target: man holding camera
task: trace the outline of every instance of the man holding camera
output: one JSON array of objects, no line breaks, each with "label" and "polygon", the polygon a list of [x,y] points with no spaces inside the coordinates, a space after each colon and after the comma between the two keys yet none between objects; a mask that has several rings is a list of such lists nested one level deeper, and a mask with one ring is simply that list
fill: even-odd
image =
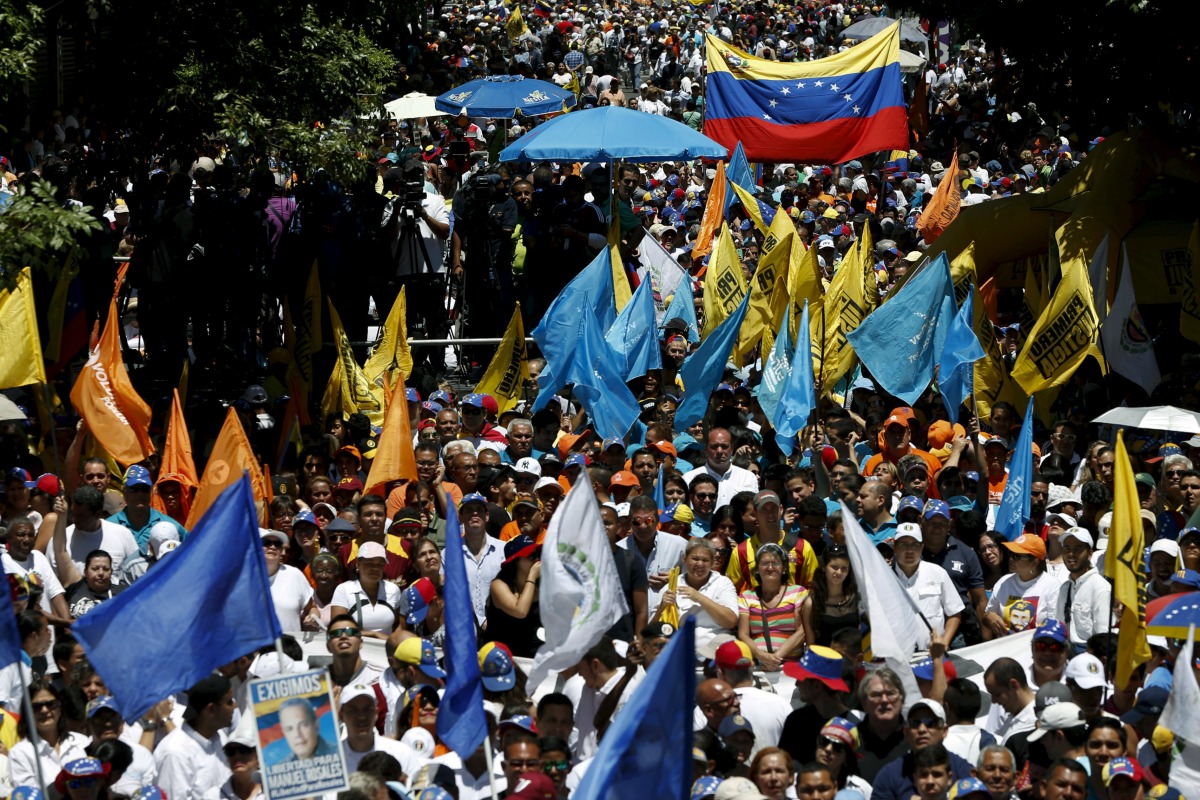
[{"label": "man holding camera", "polygon": [[[386,172],[383,179],[384,193],[391,198],[382,218],[382,229],[395,267],[384,271],[393,276],[380,293],[378,308],[381,319],[385,319],[402,286],[406,291],[406,324],[410,335],[422,327],[427,338],[444,337],[448,316],[445,311],[445,283],[444,244],[450,235],[449,213],[444,201],[439,195],[425,191],[424,167],[420,161],[413,160]],[[431,370],[441,371],[443,350],[438,348],[417,348],[413,358],[429,357]]]}]

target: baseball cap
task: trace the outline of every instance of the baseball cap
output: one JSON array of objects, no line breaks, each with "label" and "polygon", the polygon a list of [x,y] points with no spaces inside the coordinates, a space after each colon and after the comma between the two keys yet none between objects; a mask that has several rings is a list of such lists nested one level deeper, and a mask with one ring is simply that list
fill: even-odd
[{"label": "baseball cap", "polygon": [[776,492],[765,490],[757,493],[754,498],[753,502],[753,506],[756,510],[767,504],[772,503],[778,506],[782,506],[780,500]]},{"label": "baseball cap", "polygon": [[906,722],[914,716],[918,708],[925,707],[934,714],[937,719],[943,723],[947,722],[944,708],[942,704],[936,700],[925,698],[919,698],[904,714]]},{"label": "baseball cap", "polygon": [[437,594],[436,587],[428,578],[420,578],[405,588],[401,594],[398,611],[405,619],[408,625],[415,626],[421,623],[426,619],[429,608],[429,604]]},{"label": "baseball cap", "polygon": [[1042,710],[1048,706],[1063,702],[1073,702],[1073,696],[1071,690],[1063,683],[1059,681],[1048,681],[1041,686],[1035,695],[1034,709],[1036,714],[1040,714]]},{"label": "baseball cap", "polygon": [[923,511],[924,507],[919,497],[909,495],[901,498],[897,508],[896,515],[898,517],[906,510],[915,510],[919,516]]},{"label": "baseball cap", "polygon": [[340,697],[340,702],[343,706],[356,699],[363,697],[369,698],[373,701],[377,700],[373,687],[362,683],[356,683],[343,688]]},{"label": "baseball cap", "polygon": [[61,488],[61,484],[57,476],[47,473],[38,477],[35,482],[34,487],[46,494],[52,496],[57,496],[60,492]]},{"label": "baseball cap", "polygon": [[907,427],[911,421],[916,420],[911,408],[905,407],[899,407],[892,410],[885,422],[885,428],[894,424],[899,424]]},{"label": "baseball cap", "polygon": [[1064,674],[1064,682],[1072,682],[1084,689],[1091,689],[1103,687],[1106,682],[1103,665],[1097,657],[1087,653],[1082,653],[1072,658],[1067,664]]},{"label": "baseball cap", "polygon": [[948,520],[950,519],[950,507],[945,501],[938,499],[930,499],[925,504],[923,510],[923,516],[927,520],[939,515]]},{"label": "baseball cap", "polygon": [[1094,547],[1094,542],[1089,531],[1080,527],[1076,526],[1068,529],[1059,535],[1059,544],[1065,544],[1068,539],[1074,539],[1085,544],[1090,548]]},{"label": "baseball cap", "polygon": [[358,547],[357,560],[370,559],[387,559],[387,551],[383,544],[376,542],[366,542]]},{"label": "baseball cap", "polygon": [[1141,783],[1144,778],[1144,773],[1138,761],[1134,758],[1121,756],[1111,759],[1103,768],[1102,775],[1105,786],[1109,786],[1115,778],[1122,777],[1130,779],[1137,783]]},{"label": "baseball cap", "polygon": [[647,640],[657,638],[669,638],[677,632],[677,628],[670,623],[658,621],[649,623],[641,632],[642,639]]},{"label": "baseball cap", "polygon": [[957,495],[949,498],[947,502],[951,511],[957,511],[962,512],[969,511],[973,508],[973,504],[970,498],[962,495]]},{"label": "baseball cap", "polygon": [[352,493],[362,491],[364,487],[362,481],[356,477],[343,477],[334,488],[335,492],[350,492]]},{"label": "baseball cap", "polygon": [[819,645],[812,645],[797,662],[788,661],[784,663],[783,670],[785,674],[799,681],[810,679],[818,680],[834,691],[848,692],[849,688],[842,676],[843,658],[841,654],[831,648]]},{"label": "baseball cap", "polygon": [[310,509],[304,508],[298,511],[293,518],[293,529],[296,524],[309,524],[317,526],[318,524],[314,514]]},{"label": "baseball cap", "polygon": [[1172,575],[1169,583],[1182,585],[1195,590],[1200,590],[1200,572],[1189,569],[1184,569],[1178,571]]},{"label": "baseball cap", "polygon": [[515,684],[515,668],[512,656],[506,645],[495,642],[488,642],[477,652],[484,686],[488,691],[497,692],[502,692],[512,688]]},{"label": "baseball cap", "polygon": [[909,538],[914,539],[918,542],[923,542],[923,535],[920,526],[915,523],[901,523],[897,526],[893,537],[893,541],[898,541],[902,538]]},{"label": "baseball cap", "polygon": [[676,522],[690,524],[694,522],[694,515],[689,506],[681,503],[676,503],[668,506],[660,516],[660,523]]},{"label": "baseball cap", "polygon": [[259,528],[260,540],[274,539],[286,548],[288,542],[288,538],[283,532],[271,529]]},{"label": "baseball cap", "polygon": [[753,654],[748,645],[739,640],[732,640],[724,643],[717,648],[715,656],[716,666],[722,669],[745,670],[752,670],[754,663]]},{"label": "baseball cap", "polygon": [[530,716],[522,714],[517,714],[499,723],[498,729],[502,729],[506,727],[515,727],[533,734],[537,735],[539,732],[535,722]]},{"label": "baseball cap", "polygon": [[1157,485],[1154,479],[1150,474],[1143,472],[1135,473],[1134,479],[1136,484],[1146,486],[1149,488],[1157,488]]},{"label": "baseball cap", "polygon": [[1165,552],[1177,559],[1180,553],[1179,546],[1177,542],[1167,539],[1157,539],[1150,547],[1150,554],[1152,555],[1158,552]]},{"label": "baseball cap", "polygon": [[558,796],[557,788],[552,779],[543,773],[530,771],[523,773],[518,777],[514,786],[510,788],[509,792],[506,796],[512,800],[555,800]]},{"label": "baseball cap", "polygon": [[605,452],[612,447],[618,447],[624,450],[625,446],[625,443],[623,439],[619,437],[610,437],[603,440],[601,449]]},{"label": "baseball cap", "polygon": [[[126,488],[131,488],[135,486],[144,486],[148,488],[152,487],[153,481],[151,480],[149,471],[143,466],[135,464],[129,467],[127,471],[124,484]],[[36,484],[26,484],[31,487]]]},{"label": "baseball cap", "polygon": [[1053,731],[1070,729],[1082,726],[1087,723],[1079,706],[1073,702],[1058,702],[1046,706],[1038,716],[1037,727],[1028,737],[1029,742],[1037,741],[1048,733]]},{"label": "baseball cap", "polygon": [[714,794],[714,800],[769,800],[758,789],[756,785],[746,777],[733,777],[723,780]]},{"label": "baseball cap", "polygon": [[503,566],[511,563],[523,557],[536,557],[541,548],[531,537],[525,534],[519,534],[505,543]]},{"label": "baseball cap", "polygon": [[1186,527],[1179,533],[1178,541],[1181,542],[1188,536],[1200,536],[1200,528],[1192,527]]},{"label": "baseball cap", "polygon": [[515,473],[520,474],[530,474],[540,478],[542,470],[540,463],[537,460],[530,457],[525,457],[518,460],[513,467]]},{"label": "baseball cap", "polygon": [[428,676],[440,679],[446,679],[446,673],[438,666],[434,646],[430,641],[416,637],[410,637],[401,642],[396,648],[393,654],[398,661],[420,667],[421,671]]},{"label": "baseball cap", "polygon": [[1072,503],[1078,503],[1070,487],[1051,483],[1048,488],[1048,494],[1046,506],[1047,510],[1052,513],[1063,504]]},{"label": "baseball cap", "polygon": [[26,488],[34,488],[36,485],[32,478],[32,475],[25,469],[17,467],[10,470],[7,474],[7,479],[16,479],[22,481]]},{"label": "baseball cap", "polygon": [[959,779],[950,788],[948,794],[948,800],[958,800],[961,798],[965,798],[972,794],[981,793],[987,798],[991,797],[990,791],[986,785],[978,778],[974,777]]},{"label": "baseball cap", "polygon": [[65,796],[67,792],[66,782],[69,778],[90,777],[101,777],[109,774],[112,765],[93,757],[87,757],[74,760],[66,763],[56,777],[54,784],[59,793]]},{"label": "baseball cap", "polygon": [[86,710],[86,718],[90,719],[98,712],[105,709],[110,710],[119,714],[120,712],[113,697],[108,695],[104,695],[96,698],[87,703]]},{"label": "baseball cap", "polygon": [[362,459],[361,453],[358,448],[352,445],[345,445],[338,450],[335,454],[335,458],[343,454],[351,456],[360,464]]},{"label": "baseball cap", "polygon": [[859,738],[855,723],[846,718],[838,716],[828,720],[820,730],[818,735],[841,741],[851,750],[857,750],[859,745]]},{"label": "baseball cap", "polygon": [[559,494],[564,493],[563,487],[558,481],[553,478],[547,477],[541,477],[535,485],[535,493],[540,494],[542,489],[547,488],[556,488]]},{"label": "baseball cap", "polygon": [[1033,638],[1035,641],[1041,639],[1048,639],[1056,641],[1060,643],[1066,643],[1068,639],[1068,633],[1065,624],[1058,620],[1046,620],[1036,628]]},{"label": "baseball cap", "polygon": [[914,454],[909,454],[900,458],[897,464],[898,470],[902,478],[906,477],[912,470],[917,469],[929,473],[929,467],[921,457]]},{"label": "baseball cap", "polygon": [[1033,556],[1040,560],[1046,559],[1046,549],[1045,544],[1039,536],[1025,533],[1020,536],[1015,540],[1003,542],[1004,547],[1014,553],[1021,553]]},{"label": "baseball cap", "polygon": [[[13,789],[10,795],[10,800],[44,800],[43,792],[37,787],[27,785],[23,785]],[[693,787],[693,796],[692,800],[700,800],[695,796]]]},{"label": "baseball cap", "polygon": [[481,394],[475,393],[471,393],[463,396],[461,403],[462,406],[469,406],[481,409],[485,409],[484,396]]},{"label": "baseball cap", "polygon": [[[914,674],[918,679],[930,681],[934,680],[934,664],[932,658],[926,658],[911,667]],[[943,670],[947,680],[952,680],[958,678],[957,670],[950,659],[944,658],[942,660]]]},{"label": "baseball cap", "polygon": [[487,506],[487,500],[483,495],[477,492],[473,492],[464,496],[458,505],[459,511],[469,504],[478,503]]},{"label": "baseball cap", "polygon": [[1148,717],[1156,717],[1161,714],[1169,696],[1169,690],[1162,687],[1154,686],[1143,689],[1139,692],[1135,706],[1121,717],[1121,721],[1128,724],[1135,724]]},{"label": "baseball cap", "polygon": [[589,463],[587,456],[582,453],[571,453],[566,459],[564,463],[564,469],[576,466],[583,468],[587,467]]},{"label": "baseball cap", "polygon": [[655,450],[661,453],[668,454],[674,457],[678,455],[675,445],[669,441],[661,440],[646,445],[647,449],[651,450]]},{"label": "baseball cap", "polygon": [[1046,515],[1045,521],[1047,525],[1057,524],[1061,528],[1068,529],[1077,527],[1077,520],[1071,515],[1056,513]]},{"label": "baseball cap", "polygon": [[749,732],[754,735],[753,727],[747,719],[740,713],[736,713],[725,718],[721,723],[718,730],[719,738],[726,739],[741,731]]},{"label": "baseball cap", "polygon": [[[690,793],[689,800],[703,800],[713,797],[721,783],[721,779],[713,775],[704,775],[694,781]],[[703,762],[707,763],[707,757],[706,755]]]},{"label": "baseball cap", "polygon": [[162,553],[163,545],[168,542],[179,543],[180,539],[178,531],[174,522],[167,520],[161,520],[150,527],[148,538],[148,546],[152,555],[157,559]]}]

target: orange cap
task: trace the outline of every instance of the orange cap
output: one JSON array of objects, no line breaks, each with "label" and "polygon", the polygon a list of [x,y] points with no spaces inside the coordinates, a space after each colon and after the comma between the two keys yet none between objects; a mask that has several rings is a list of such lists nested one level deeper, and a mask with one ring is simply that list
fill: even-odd
[{"label": "orange cap", "polygon": [[1045,544],[1039,536],[1032,534],[1024,533],[1013,542],[1004,542],[1004,546],[1011,552],[1031,555],[1041,560],[1046,559],[1046,549]]},{"label": "orange cap", "polygon": [[613,475],[609,485],[610,487],[619,486],[628,487],[639,486],[640,482],[636,475],[630,471],[622,470]]},{"label": "orange cap", "polygon": [[670,441],[662,440],[647,445],[648,449],[656,450],[662,453],[668,454],[674,457],[679,456],[675,447]]},{"label": "orange cap", "polygon": [[929,427],[927,437],[930,450],[939,450],[947,445],[957,436],[966,436],[965,428],[958,424],[952,424],[944,420],[936,420]]},{"label": "orange cap", "polygon": [[907,426],[910,422],[916,419],[912,409],[908,407],[899,407],[892,410],[891,413],[885,423],[885,428],[893,424],[899,424]]}]

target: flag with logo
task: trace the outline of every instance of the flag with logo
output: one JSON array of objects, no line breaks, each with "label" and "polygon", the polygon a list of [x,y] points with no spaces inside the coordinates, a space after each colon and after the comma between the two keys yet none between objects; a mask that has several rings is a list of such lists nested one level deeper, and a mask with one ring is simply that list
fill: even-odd
[{"label": "flag with logo", "polygon": [[758,266],[750,279],[750,301],[746,319],[739,334],[738,349],[739,353],[750,353],[758,343],[764,332],[772,323],[775,290],[778,278],[786,275],[791,262],[791,254],[796,238],[794,226],[786,212],[776,215],[764,240]]},{"label": "flag with logo", "polygon": [[605,335],[605,340],[615,353],[623,369],[624,380],[628,381],[647,374],[651,370],[660,370],[662,366],[661,349],[659,344],[651,281],[643,281],[634,293],[631,300],[619,313],[615,321]]},{"label": "flag with logo", "polygon": [[908,147],[907,105],[904,100],[900,67],[900,26],[898,22],[858,45],[821,60],[787,63],[753,57],[711,35],[706,35],[707,70],[704,134],[730,149],[741,140],[748,158],[757,162],[843,163],[867,153]]},{"label": "flag with logo", "polygon": [[1113,508],[1104,573],[1113,583],[1113,599],[1122,606],[1119,634],[1115,683],[1120,690],[1127,686],[1134,668],[1150,659],[1151,654],[1147,640],[1145,605],[1146,599],[1146,574],[1144,554],[1144,536],[1139,498],[1132,468],[1123,439],[1123,431],[1118,430],[1115,450]]},{"label": "flag with logo", "polygon": [[[225,420],[211,451],[185,526],[190,530],[227,489],[242,480],[243,474],[247,474],[254,500],[265,504],[269,489],[244,430],[235,408],[229,407]],[[262,508],[264,521],[267,509]]]},{"label": "flag with logo", "polygon": [[[179,392],[176,388],[173,393],[172,405],[161,456],[159,471],[159,482],[169,478],[179,482],[181,510],[176,521],[183,525],[189,517],[192,502],[192,497],[199,484],[199,479],[192,453],[192,447]],[[152,507],[163,513],[169,513],[156,483],[151,502]]]},{"label": "flag with logo", "polygon": [[[370,386],[370,390],[378,405],[385,406],[387,394],[396,383],[411,376],[413,361],[408,341],[406,325],[407,303],[405,287],[401,287],[399,294],[393,303],[381,332],[380,338],[364,365],[362,371]],[[373,419],[371,424],[382,424],[382,413],[377,420]]]},{"label": "flag with logo", "polygon": [[1094,304],[1094,297],[1085,268],[1081,266],[1064,275],[1051,300],[1028,335],[1012,371],[1012,376],[1029,395],[1060,385],[1067,382],[1094,347],[1098,331],[1098,320]]},{"label": "flag with logo", "polygon": [[947,415],[951,423],[957,423],[960,409],[972,392],[974,370],[972,366],[986,355],[973,329],[974,307],[974,290],[969,293],[950,324],[940,358],[938,372],[938,388],[943,397]]},{"label": "flag with logo", "polygon": [[702,336],[707,337],[727,318],[737,309],[747,295],[748,289],[732,237],[727,225],[722,225],[713,253],[710,258],[704,280],[703,306],[705,321]]},{"label": "flag with logo", "polygon": [[510,40],[515,40],[523,36],[528,33],[528,29],[521,15],[520,7],[514,7],[505,24],[506,31]]},{"label": "flag with logo", "polygon": [[826,391],[854,369],[857,360],[855,352],[847,337],[878,306],[878,291],[873,268],[873,242],[869,227],[864,227],[862,238],[853,244],[835,274],[826,296],[832,305],[825,308],[828,320],[823,350],[826,360],[824,367],[824,385],[821,391]]},{"label": "flag with logo", "polygon": [[33,384],[45,384],[47,380],[38,331],[36,306],[34,302],[31,269],[27,267],[17,273],[14,289],[0,291],[0,388],[10,388]]},{"label": "flag with logo", "polygon": [[774,420],[791,372],[794,349],[789,331],[790,323],[790,306],[785,308],[782,323],[764,364],[760,383],[754,387],[753,392],[767,420]]},{"label": "flag with logo", "polygon": [[500,414],[517,405],[530,378],[521,307],[518,302],[499,346],[483,376],[475,387],[475,393],[492,395],[496,400]]},{"label": "flag with logo", "polygon": [[[357,412],[365,413],[374,425],[381,425],[384,417],[384,407],[382,383],[377,387],[368,379],[366,373],[358,364],[349,340],[332,300],[327,298],[328,310],[334,341],[338,351],[335,370],[339,383],[337,387],[338,405],[326,414],[340,412],[347,418]],[[389,352],[388,357],[395,355]]]},{"label": "flag with logo", "polygon": [[1129,257],[1124,244],[1121,245],[1121,274],[1111,310],[1101,326],[1101,338],[1104,345],[1104,355],[1111,369],[1139,385],[1149,395],[1161,381],[1161,374],[1157,362],[1152,340],[1137,306]]}]

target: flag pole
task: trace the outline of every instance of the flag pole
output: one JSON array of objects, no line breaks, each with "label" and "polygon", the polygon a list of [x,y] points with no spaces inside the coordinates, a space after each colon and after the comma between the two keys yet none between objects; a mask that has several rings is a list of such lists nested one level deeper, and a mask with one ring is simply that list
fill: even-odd
[{"label": "flag pole", "polygon": [[54,421],[54,410],[51,404],[51,397],[50,388],[48,383],[43,383],[42,388],[50,423],[50,428],[52,452],[55,469],[55,475],[62,476],[62,471],[60,465],[60,459],[56,429]]},{"label": "flag pole", "polygon": [[[23,663],[18,659],[16,666],[21,685],[25,713],[29,721],[28,734],[35,753],[39,753],[40,737],[37,731],[28,682],[26,680]],[[40,757],[34,758],[39,784],[44,796],[49,796],[47,792],[47,785]]]},{"label": "flag pole", "polygon": [[495,778],[493,762],[492,743],[489,735],[483,744],[485,762],[485,766],[488,776],[491,800],[499,800]]}]

